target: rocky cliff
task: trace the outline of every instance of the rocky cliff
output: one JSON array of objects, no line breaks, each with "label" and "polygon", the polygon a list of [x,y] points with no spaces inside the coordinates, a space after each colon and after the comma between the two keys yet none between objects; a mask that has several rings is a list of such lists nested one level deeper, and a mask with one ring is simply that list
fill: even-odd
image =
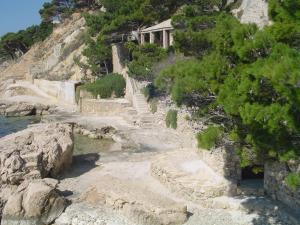
[{"label": "rocky cliff", "polygon": [[53,33],[46,40],[35,45],[24,55],[16,62],[5,68],[4,65],[0,71],[0,80],[6,80],[10,78],[17,79],[25,79],[30,80],[34,78],[41,78],[51,80],[64,80],[68,79],[79,80],[82,75],[81,68],[74,63],[74,59],[82,60],[81,52],[84,48],[85,19],[78,13],[76,13],[55,28]]},{"label": "rocky cliff", "polygon": [[[236,3],[237,6],[238,4],[238,8],[235,9],[231,12],[243,23],[253,23],[257,24],[257,26],[261,28],[271,23],[268,14],[268,2],[265,0],[244,0],[240,1],[236,1],[236,2],[240,2],[240,4]],[[231,2],[233,1],[229,1],[229,3]]]}]

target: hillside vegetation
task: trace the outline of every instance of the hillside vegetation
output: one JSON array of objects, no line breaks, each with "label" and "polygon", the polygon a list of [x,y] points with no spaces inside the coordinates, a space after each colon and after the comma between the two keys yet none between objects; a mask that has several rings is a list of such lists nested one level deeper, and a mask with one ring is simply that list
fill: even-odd
[{"label": "hillside vegetation", "polygon": [[66,18],[70,17],[73,12],[78,11],[84,8],[90,8],[95,9],[101,5],[98,1],[94,0],[54,0],[45,3],[39,12],[42,20],[40,25],[35,25],[27,28],[27,29],[16,32],[11,32],[4,35],[0,38],[0,62],[7,60],[12,60],[16,59],[26,53],[35,43],[43,41],[53,32],[54,27],[53,22],[63,21]]},{"label": "hillside vegetation", "polygon": [[[41,10],[43,21],[41,25],[15,34],[9,34],[1,38],[0,45],[1,57],[15,58],[16,50],[25,51],[37,41],[45,39],[51,33],[52,25],[48,22],[58,18],[63,18],[75,11],[83,11],[88,29],[85,39],[86,47],[82,54],[88,59],[81,67],[91,71],[94,76],[103,77],[112,72],[111,43],[115,35],[128,33],[154,24],[171,17],[175,32],[175,42],[173,47],[165,51],[154,45],[139,46],[135,43],[125,44],[134,59],[128,63],[129,75],[140,80],[147,80],[154,84],[157,93],[166,93],[171,95],[174,102],[179,106],[185,105],[194,109],[193,119],[207,124],[209,129],[198,135],[199,146],[216,147],[229,139],[235,144],[244,166],[249,165],[254,154],[260,161],[271,159],[286,161],[300,157],[300,91],[299,87],[300,69],[300,0],[291,1],[269,0],[269,14],[273,24],[260,30],[255,24],[242,24],[229,12],[238,2],[228,5],[226,0],[111,0],[89,1],[60,1],[54,0]],[[93,13],[87,12],[86,8],[93,9]],[[107,10],[99,10],[102,5]],[[28,40],[28,35],[36,38]],[[215,132],[217,127],[221,132]]]},{"label": "hillside vegetation", "polygon": [[[107,64],[111,61],[110,47],[107,43],[107,37],[115,32],[129,32],[172,16],[172,22],[176,30],[175,37],[175,55],[184,55],[183,59],[175,60],[174,64],[168,66],[157,74],[151,72],[158,61],[164,60],[168,55],[155,46],[135,46],[131,44],[127,45],[133,56],[133,61],[129,63],[129,72],[132,77],[153,82],[157,88],[172,95],[173,100],[179,105],[185,105],[198,108],[194,116],[195,120],[205,121],[208,125],[222,127],[224,133],[223,138],[229,139],[235,143],[244,166],[249,164],[254,155],[262,161],[271,158],[283,161],[299,157],[300,97],[299,83],[300,71],[299,61],[300,9],[300,1],[289,1],[269,0],[269,14],[274,24],[261,30],[254,24],[244,25],[229,13],[230,6],[226,6],[226,1],[207,1],[203,0],[185,1],[164,1],[146,0],[124,1],[113,1],[101,1],[108,11],[93,15],[86,15],[90,35],[98,39],[91,39],[85,53],[89,59],[89,63],[95,74],[99,72],[101,65]],[[199,133],[199,140],[216,140],[207,136],[213,132],[204,132],[205,137],[201,138]],[[216,146],[214,143],[199,144],[202,146]]]}]

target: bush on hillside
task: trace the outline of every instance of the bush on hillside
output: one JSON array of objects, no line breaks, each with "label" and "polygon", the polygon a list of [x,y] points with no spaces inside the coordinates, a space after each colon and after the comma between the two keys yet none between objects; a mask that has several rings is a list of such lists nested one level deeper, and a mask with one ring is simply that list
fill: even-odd
[{"label": "bush on hillside", "polygon": [[99,96],[98,95],[102,98],[110,98],[113,96],[119,98],[124,96],[125,94],[126,83],[125,80],[122,75],[118,74],[109,74],[99,79],[96,82],[83,85],[81,88],[91,93],[95,97]]},{"label": "bush on hillside", "polygon": [[201,148],[208,150],[218,146],[218,142],[220,142],[223,136],[223,131],[220,127],[214,126],[210,126],[205,130],[197,135],[198,145]]},{"label": "bush on hillside", "polygon": [[291,189],[296,190],[299,188],[300,188],[300,173],[291,173],[286,177],[285,181],[286,183]]},{"label": "bush on hillside", "polygon": [[157,112],[158,108],[158,100],[154,98],[155,99],[151,99],[150,102],[150,109],[151,113],[155,114]]},{"label": "bush on hillside", "polygon": [[166,117],[166,126],[169,128],[177,129],[177,116],[178,112],[175,110],[169,110]]},{"label": "bush on hillside", "polygon": [[139,80],[145,80],[149,81],[153,80],[153,79],[155,75],[153,71],[153,66],[161,60],[165,58],[167,54],[166,50],[161,48],[154,44],[146,44],[141,46],[131,45],[127,45],[128,49],[132,52],[133,59],[128,65],[129,72],[129,76]]}]

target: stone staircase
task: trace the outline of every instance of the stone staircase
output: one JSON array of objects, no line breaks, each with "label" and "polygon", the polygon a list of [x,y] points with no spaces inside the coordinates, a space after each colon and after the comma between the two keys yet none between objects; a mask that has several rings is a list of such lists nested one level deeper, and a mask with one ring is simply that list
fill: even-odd
[{"label": "stone staircase", "polygon": [[139,117],[138,122],[143,128],[150,128],[153,126],[154,118],[150,111],[148,104],[146,100],[146,99],[142,93],[136,93],[134,96],[135,100],[134,104]]},{"label": "stone staircase", "polygon": [[125,119],[125,120],[131,124],[136,124],[139,118],[138,115],[137,111],[132,107],[126,107],[124,111],[126,111],[120,115]]}]

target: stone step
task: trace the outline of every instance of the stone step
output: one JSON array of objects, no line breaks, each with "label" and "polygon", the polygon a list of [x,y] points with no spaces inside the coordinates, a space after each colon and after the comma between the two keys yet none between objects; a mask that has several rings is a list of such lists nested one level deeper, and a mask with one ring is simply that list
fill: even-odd
[{"label": "stone step", "polygon": [[121,179],[109,176],[104,176],[91,187],[84,196],[85,197],[85,201],[91,204],[101,204],[118,212],[123,215],[136,224],[143,225],[183,225],[187,220],[187,209],[186,204],[177,202],[165,196],[150,190],[145,186],[136,182],[124,179]]},{"label": "stone step", "polygon": [[200,204],[207,198],[213,198],[225,195],[230,195],[232,190],[236,192],[236,184],[231,183],[216,173],[199,158],[194,149],[182,149],[180,150],[162,154],[153,159],[151,166],[151,175],[158,180],[172,192],[190,201]]}]

